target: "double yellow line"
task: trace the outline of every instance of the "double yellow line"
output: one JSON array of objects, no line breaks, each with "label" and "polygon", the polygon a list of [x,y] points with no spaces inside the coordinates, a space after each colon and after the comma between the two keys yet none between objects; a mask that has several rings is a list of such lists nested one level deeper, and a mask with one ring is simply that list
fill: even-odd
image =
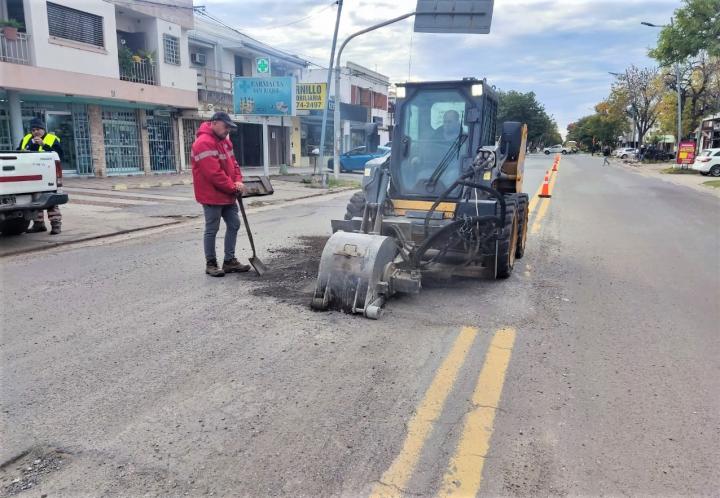
[{"label": "double yellow line", "polygon": [[[485,460],[489,451],[495,416],[497,411],[516,335],[515,328],[503,328],[495,332],[486,353],[485,360],[474,389],[471,410],[465,415],[463,429],[453,455],[450,460],[437,495],[441,497],[460,497],[475,496],[480,488]],[[425,444],[436,422],[441,415],[447,398],[452,388],[478,333],[478,328],[464,327],[456,338],[450,351],[439,368],[423,399],[408,424],[407,434],[400,452],[372,490],[371,498],[389,498],[402,496],[415,470]],[[530,215],[538,210],[530,233],[537,233],[549,207],[549,199],[539,197],[542,184],[529,202]],[[550,188],[552,192],[557,178],[557,172],[551,172]]]},{"label": "double yellow line", "polygon": [[[439,496],[474,496],[479,489],[485,457],[488,452],[495,414],[499,401],[516,333],[511,327],[496,331],[486,354],[484,365],[478,378],[472,399],[472,409],[465,417],[463,430],[456,449],[445,474]],[[402,449],[372,491],[371,496],[379,498],[400,497],[413,474],[423,448],[436,420],[440,417],[446,400],[469,351],[478,333],[477,328],[465,327],[461,331],[408,425],[408,430]]]}]

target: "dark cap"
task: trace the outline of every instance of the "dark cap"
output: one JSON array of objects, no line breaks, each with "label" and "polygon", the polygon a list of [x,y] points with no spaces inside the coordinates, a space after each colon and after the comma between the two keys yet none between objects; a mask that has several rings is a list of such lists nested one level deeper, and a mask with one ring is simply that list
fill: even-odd
[{"label": "dark cap", "polygon": [[30,129],[38,128],[41,129],[46,130],[46,128],[45,124],[41,119],[37,118],[32,118],[30,121],[29,125]]},{"label": "dark cap", "polygon": [[231,128],[237,128],[237,126],[232,120],[228,114],[224,112],[215,112],[211,118],[211,121],[221,121],[225,123]]}]

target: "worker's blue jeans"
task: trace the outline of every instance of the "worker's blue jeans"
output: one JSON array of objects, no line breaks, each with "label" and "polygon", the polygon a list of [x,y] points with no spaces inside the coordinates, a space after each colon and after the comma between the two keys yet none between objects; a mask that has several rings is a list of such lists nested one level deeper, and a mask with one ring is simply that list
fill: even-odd
[{"label": "worker's blue jeans", "polygon": [[224,260],[227,261],[235,257],[235,250],[238,231],[240,227],[240,223],[237,204],[232,204],[228,205],[203,205],[205,220],[204,243],[204,249],[206,260],[216,259],[216,250],[215,245],[216,237],[220,224],[220,218],[224,219],[226,226],[226,231],[224,241]]}]

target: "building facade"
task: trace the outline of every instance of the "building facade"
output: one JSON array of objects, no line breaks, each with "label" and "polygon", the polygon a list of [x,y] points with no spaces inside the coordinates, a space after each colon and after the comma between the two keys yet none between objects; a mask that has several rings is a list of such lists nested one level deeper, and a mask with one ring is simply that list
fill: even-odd
[{"label": "building facade", "polygon": [[233,77],[260,77],[256,65],[258,58],[269,61],[269,76],[292,76],[298,81],[308,62],[262,43],[239,32],[197,15],[195,19],[194,29],[189,33],[189,47],[191,66],[196,73],[199,105],[196,109],[183,111],[181,125],[185,139],[183,166],[189,165],[189,146],[199,125],[217,111],[228,112],[239,128],[230,134],[238,161],[242,166],[276,166],[282,164],[299,165],[300,143],[295,138],[299,129],[299,120],[295,117],[259,116],[233,113]]},{"label": "building facade", "polygon": [[[388,77],[352,62],[348,62],[341,70],[340,89],[340,109],[342,141],[342,152],[365,145],[367,138],[367,124],[377,123],[381,144],[386,143],[390,138],[391,125],[390,121],[388,95],[390,83]],[[299,113],[301,132],[301,163],[306,166],[310,161],[312,150],[319,147],[321,133],[322,111],[307,111]],[[327,69],[309,69],[303,73],[302,81],[306,83],[325,83],[327,78]],[[325,142],[325,156],[332,156],[333,140],[333,111],[328,113]],[[330,94],[334,93],[334,74],[331,83]],[[331,108],[334,109],[335,102],[331,102]]]},{"label": "building facade", "polygon": [[36,116],[46,122],[48,131],[60,136],[64,152],[63,166],[66,174],[104,176],[118,174],[145,174],[177,171],[180,167],[180,140],[179,117],[184,109],[196,109],[198,105],[197,77],[190,65],[187,35],[193,24],[192,0],[176,0],[173,6],[127,0],[97,0],[82,2],[71,0],[0,0],[0,14],[3,19],[14,19],[23,25],[17,33],[0,32],[0,148],[16,148],[27,129],[29,120]]}]

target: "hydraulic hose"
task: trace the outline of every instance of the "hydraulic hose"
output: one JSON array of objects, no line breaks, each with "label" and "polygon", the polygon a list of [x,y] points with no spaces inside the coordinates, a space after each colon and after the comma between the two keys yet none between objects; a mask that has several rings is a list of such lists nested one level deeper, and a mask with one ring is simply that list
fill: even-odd
[{"label": "hydraulic hose", "polygon": [[473,223],[494,222],[500,225],[501,221],[499,217],[491,215],[483,215],[460,220],[456,220],[443,227],[424,241],[412,255],[412,263],[414,267],[419,267],[423,256],[436,240],[441,236],[455,229],[458,225],[466,223]]}]

